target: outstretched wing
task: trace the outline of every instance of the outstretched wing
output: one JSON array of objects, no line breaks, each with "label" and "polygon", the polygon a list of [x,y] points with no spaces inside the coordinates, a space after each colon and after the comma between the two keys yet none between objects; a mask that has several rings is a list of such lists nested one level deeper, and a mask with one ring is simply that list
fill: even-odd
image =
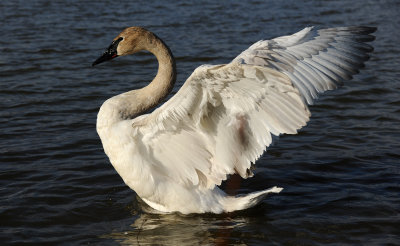
[{"label": "outstretched wing", "polygon": [[347,27],[317,30],[307,28],[293,35],[257,42],[227,65],[203,66],[196,69],[181,88],[170,100],[150,114],[142,116],[133,120],[133,138],[143,162],[155,169],[154,175],[161,175],[188,186],[195,185],[204,188],[211,188],[225,180],[229,174],[238,173],[244,178],[252,175],[251,166],[272,142],[272,135],[295,134],[308,121],[310,114],[307,107],[320,93],[335,88],[344,80],[350,79],[368,58],[367,52],[372,51],[372,47],[364,43],[375,39],[369,34],[376,29],[365,27]]},{"label": "outstretched wing", "polygon": [[374,32],[377,28],[355,26],[353,27],[344,27],[315,30],[311,27],[306,28],[301,31],[289,36],[284,36],[269,40],[262,40],[254,44],[248,49],[243,52],[234,60],[241,63],[271,67],[287,75],[309,105],[321,93],[327,90],[335,89],[345,81],[351,79],[354,74],[358,73],[358,69],[362,67],[364,62],[369,59],[368,53],[373,51],[373,47],[365,43],[372,41],[376,38],[369,34]]}]

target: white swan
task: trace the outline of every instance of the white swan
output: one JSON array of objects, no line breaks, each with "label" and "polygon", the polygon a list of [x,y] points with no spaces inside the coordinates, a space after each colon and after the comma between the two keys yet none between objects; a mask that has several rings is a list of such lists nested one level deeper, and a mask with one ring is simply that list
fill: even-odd
[{"label": "white swan", "polygon": [[307,105],[312,103],[322,92],[337,88],[342,81],[350,79],[369,57],[367,53],[372,51],[372,47],[364,43],[375,39],[370,34],[377,29],[368,27],[346,27],[315,30],[311,26],[292,35],[257,42],[243,52],[230,63],[223,65],[205,65],[198,67],[173,97],[150,114],[142,114],[156,105],[172,90],[176,76],[175,62],[170,50],[156,35],[141,27],[130,27],[121,32],[106,51],[93,65],[119,56],[128,55],[143,50],[149,51],[157,57],[159,66],[157,75],[149,85],[139,90],[133,90],[113,97],[104,102],[99,111],[97,121],[97,129],[105,151],[114,167],[127,185],[132,189],[151,207],[162,212],[201,213],[209,212],[216,213],[229,212],[254,206],[268,193],[279,193],[282,188],[274,187],[270,189],[236,197],[226,195],[218,186],[231,174],[237,173],[244,178],[252,176],[252,166],[271,143],[272,135],[296,134],[298,129],[306,125],[310,115]]}]

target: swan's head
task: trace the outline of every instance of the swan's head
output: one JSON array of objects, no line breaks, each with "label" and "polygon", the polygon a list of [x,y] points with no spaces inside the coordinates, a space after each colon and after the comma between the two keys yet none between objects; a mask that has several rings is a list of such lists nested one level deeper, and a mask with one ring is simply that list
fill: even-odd
[{"label": "swan's head", "polygon": [[141,27],[130,27],[125,29],[116,37],[114,39],[111,44],[106,50],[92,65],[93,66],[106,61],[110,60],[119,56],[122,56],[132,54],[142,50],[147,49],[145,46],[151,44],[152,39],[154,38],[154,34],[145,29]]}]

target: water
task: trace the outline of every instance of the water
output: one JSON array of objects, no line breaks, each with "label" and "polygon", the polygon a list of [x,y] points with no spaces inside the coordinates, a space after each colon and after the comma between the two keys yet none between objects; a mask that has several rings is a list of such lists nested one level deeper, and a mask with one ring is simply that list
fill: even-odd
[{"label": "water", "polygon": [[[400,244],[400,176],[400,111],[399,2],[354,0],[350,2],[334,1],[204,1],[187,1],[168,3],[161,1],[120,1],[1,1],[0,6],[1,31],[0,48],[0,125],[0,238],[3,245],[111,245],[115,244],[170,245],[394,245]],[[116,60],[94,68],[90,65],[124,27],[135,25],[147,27],[165,40],[176,56],[179,75],[175,92],[196,67],[205,63],[215,64],[228,62],[255,41],[292,33],[310,25],[325,27],[352,25],[357,24],[377,26],[375,50],[362,72],[340,90],[326,93],[311,109],[313,115],[309,124],[296,135],[285,135],[258,161],[255,178],[243,181],[236,180],[226,186],[229,192],[244,193],[278,185],[286,188],[281,194],[269,197],[259,207],[227,215],[153,215],[143,212],[134,192],[125,186],[106,158],[95,130],[96,114],[102,102],[113,95],[145,85],[156,73],[155,57],[143,54]]]}]

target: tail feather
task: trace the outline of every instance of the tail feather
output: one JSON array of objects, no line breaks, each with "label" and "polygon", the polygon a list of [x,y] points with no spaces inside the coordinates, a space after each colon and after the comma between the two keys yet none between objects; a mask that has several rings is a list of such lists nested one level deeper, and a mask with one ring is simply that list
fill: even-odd
[{"label": "tail feather", "polygon": [[224,205],[225,209],[223,209],[227,212],[233,212],[233,211],[246,209],[252,207],[256,205],[260,202],[270,193],[280,193],[283,189],[283,188],[275,186],[271,188],[266,190],[254,192],[244,195],[240,195],[233,197],[231,196],[226,198]]}]

